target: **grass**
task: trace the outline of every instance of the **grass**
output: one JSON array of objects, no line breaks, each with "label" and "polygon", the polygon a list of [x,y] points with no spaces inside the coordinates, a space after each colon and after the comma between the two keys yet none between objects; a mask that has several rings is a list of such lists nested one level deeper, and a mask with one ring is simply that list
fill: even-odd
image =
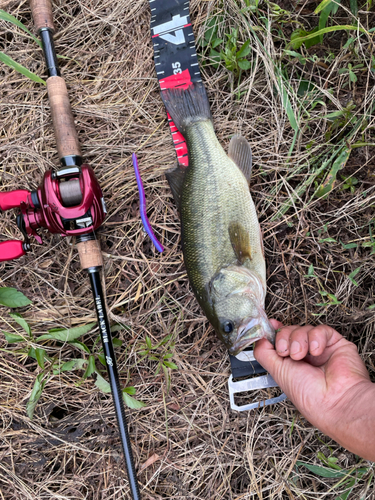
[{"label": "grass", "polygon": [[[94,167],[104,192],[109,214],[100,234],[105,260],[105,289],[112,325],[126,325],[115,334],[123,344],[116,347],[121,381],[146,406],[127,412],[134,453],[144,499],[232,500],[237,499],[370,499],[374,496],[373,464],[362,461],[314,429],[288,402],[241,415],[230,411],[227,384],[230,365],[225,351],[202,314],[190,290],[182,260],[178,214],[163,173],[175,164],[175,155],[155,75],[149,29],[150,13],[147,1],[68,2],[55,6],[56,46],[75,115],[84,157]],[[327,322],[355,343],[374,379],[374,305],[375,201],[374,34],[375,16],[368,1],[358,2],[358,13],[354,16],[350,2],[344,2],[325,19],[324,33],[293,35],[298,29],[308,33],[319,27],[321,12],[314,13],[320,2],[297,3],[256,1],[192,2],[193,25],[197,40],[209,42],[199,46],[203,79],[207,87],[219,141],[227,148],[233,134],[242,133],[252,144],[254,165],[251,189],[261,219],[268,270],[267,314],[289,324]],[[33,245],[33,252],[17,261],[1,264],[0,287],[15,287],[33,301],[10,312],[8,303],[0,308],[1,331],[26,340],[10,343],[0,335],[0,457],[0,499],[129,499],[129,494],[111,399],[108,393],[95,330],[79,338],[91,351],[85,353],[77,343],[35,339],[57,329],[73,329],[96,321],[88,279],[81,271],[72,240],[44,234],[45,246]],[[2,63],[0,156],[2,190],[36,188],[46,169],[59,165],[45,88]],[[1,20],[2,51],[41,78],[45,78],[42,51],[26,31]],[[130,158],[136,150],[148,201],[148,218],[167,252],[157,255],[142,231],[136,183]],[[28,3],[8,3],[4,8],[34,34]],[[0,214],[1,239],[20,238],[11,213]],[[215,50],[220,53],[228,45],[234,59],[214,58],[207,31],[217,25]],[[26,410],[45,384],[30,421]],[[71,370],[48,371],[51,359]],[[29,324],[34,339],[30,338],[16,312]],[[35,357],[19,350],[30,341]],[[89,365],[101,373],[84,376]],[[362,29],[343,29],[339,26],[357,26]]]}]

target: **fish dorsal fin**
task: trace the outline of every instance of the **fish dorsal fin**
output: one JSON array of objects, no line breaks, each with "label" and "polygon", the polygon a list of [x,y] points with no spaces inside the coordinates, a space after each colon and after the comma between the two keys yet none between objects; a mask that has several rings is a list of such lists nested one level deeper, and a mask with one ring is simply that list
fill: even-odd
[{"label": "fish dorsal fin", "polygon": [[235,222],[230,225],[228,231],[229,231],[229,235],[232,246],[238,260],[242,265],[246,259],[252,260],[250,242],[250,237],[248,232],[239,222]]},{"label": "fish dorsal fin", "polygon": [[250,144],[248,142],[245,138],[239,135],[235,135],[231,140],[229,146],[228,155],[234,162],[243,173],[248,183],[250,183],[251,172],[252,168],[252,156]]},{"label": "fish dorsal fin", "polygon": [[171,190],[174,199],[177,206],[178,210],[180,210],[181,198],[186,168],[185,168],[178,164],[175,168],[168,171],[165,174]]}]

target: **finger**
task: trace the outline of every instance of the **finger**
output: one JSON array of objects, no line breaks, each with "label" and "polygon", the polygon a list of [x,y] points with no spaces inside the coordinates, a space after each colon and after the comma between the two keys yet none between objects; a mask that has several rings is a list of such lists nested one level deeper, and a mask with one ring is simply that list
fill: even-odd
[{"label": "finger", "polygon": [[335,344],[344,337],[335,330],[327,325],[320,325],[312,328],[308,333],[309,351],[310,355],[316,357],[322,355],[325,349]]},{"label": "finger", "polygon": [[276,331],[280,330],[284,325],[282,323],[275,319],[271,319],[269,320],[272,325]]},{"label": "finger", "polygon": [[290,355],[290,346],[289,339],[291,335],[294,330],[300,328],[299,326],[291,325],[293,326],[288,326],[281,328],[281,330],[277,333],[275,345],[276,345],[276,349],[279,356],[285,357]]},{"label": "finger", "polygon": [[280,358],[273,345],[266,339],[262,339],[256,342],[253,353],[257,361],[261,364],[264,369],[273,375],[279,362],[284,360]]},{"label": "finger", "polygon": [[304,358],[308,354],[309,346],[309,336],[310,332],[314,327],[310,325],[305,325],[294,329],[289,338],[290,357],[295,360],[300,360]]},{"label": "finger", "polygon": [[264,369],[268,371],[276,382],[286,394],[295,404],[301,397],[302,391],[301,384],[303,385],[308,378],[315,380],[316,384],[324,383],[324,375],[322,371],[315,368],[308,363],[301,361],[297,362],[289,357],[281,357],[276,351],[270,342],[264,338],[255,343],[254,354],[257,361],[262,365]]},{"label": "finger", "polygon": [[312,364],[310,365],[323,367],[330,359],[337,349],[340,349],[343,345],[352,344],[335,330],[327,325],[320,325],[311,330],[311,340],[315,339],[324,345],[324,349],[313,351],[306,356],[306,361]]}]

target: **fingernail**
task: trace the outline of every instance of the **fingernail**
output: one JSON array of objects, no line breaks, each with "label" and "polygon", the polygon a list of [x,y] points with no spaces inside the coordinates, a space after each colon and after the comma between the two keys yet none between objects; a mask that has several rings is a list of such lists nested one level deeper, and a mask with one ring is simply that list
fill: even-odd
[{"label": "fingernail", "polygon": [[277,351],[280,352],[284,352],[288,350],[288,342],[284,339],[280,339],[277,343]]},{"label": "fingernail", "polygon": [[295,354],[299,353],[301,350],[301,346],[299,342],[297,341],[293,341],[291,345],[291,347],[290,351],[292,355]]},{"label": "fingernail", "polygon": [[310,352],[316,351],[319,347],[319,343],[315,340],[310,343]]}]

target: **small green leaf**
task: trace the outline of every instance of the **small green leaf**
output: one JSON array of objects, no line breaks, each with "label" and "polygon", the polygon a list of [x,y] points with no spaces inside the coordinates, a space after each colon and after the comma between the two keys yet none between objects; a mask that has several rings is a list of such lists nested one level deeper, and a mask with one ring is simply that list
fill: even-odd
[{"label": "small green leaf", "polygon": [[116,346],[121,347],[123,343],[123,341],[117,338],[112,338],[112,342],[114,346]]},{"label": "small green leaf", "polygon": [[43,370],[44,368],[44,360],[46,351],[44,349],[40,348],[35,348],[35,353],[38,364]]},{"label": "small green leaf", "polygon": [[213,40],[212,44],[212,48],[215,48],[223,42],[223,40],[219,38],[218,38],[214,40]]},{"label": "small green leaf", "polygon": [[251,65],[251,62],[245,59],[241,59],[239,60],[238,61],[238,65],[241,69],[245,71],[250,69]]},{"label": "small green leaf", "polygon": [[143,402],[135,399],[130,396],[130,395],[123,391],[123,398],[125,403],[129,408],[134,409],[139,409],[145,407],[143,406],[147,406]]},{"label": "small green leaf", "polygon": [[88,359],[88,365],[83,377],[84,380],[91,375],[96,371],[95,361],[95,357],[92,355],[90,355]]},{"label": "small green leaf", "polygon": [[69,342],[73,341],[83,335],[87,333],[95,326],[96,322],[94,322],[89,324],[81,326],[68,329],[55,328],[50,330],[48,334],[43,335],[37,338],[37,341],[47,340],[49,339],[58,340],[62,342]]},{"label": "small green leaf", "polygon": [[146,344],[149,349],[152,349],[152,343],[150,337],[149,338],[146,334]]},{"label": "small green leaf", "polygon": [[108,382],[97,372],[96,371],[97,377],[95,384],[101,392],[105,393],[109,393],[111,392],[111,388],[109,382]]},{"label": "small green leaf", "polygon": [[315,197],[322,197],[327,195],[333,190],[336,180],[337,174],[340,170],[344,168],[348,160],[351,153],[351,148],[344,148],[338,155],[335,160],[329,173],[324,181],[318,188],[314,194]]},{"label": "small green leaf", "polygon": [[103,354],[99,354],[97,355],[99,360],[102,365],[106,367],[107,366],[106,362],[105,357]]},{"label": "small green leaf", "polygon": [[7,307],[11,308],[22,307],[26,306],[32,303],[25,295],[14,288],[6,287],[2,287],[4,288],[0,288],[0,304]]},{"label": "small green leaf", "polygon": [[357,282],[354,279],[354,278],[359,272],[361,268],[361,265],[360,267],[356,269],[351,273],[350,273],[348,277],[351,282],[356,286],[359,286]]},{"label": "small green leaf", "polygon": [[124,326],[119,324],[116,324],[110,327],[110,329],[111,333],[115,333],[123,330],[124,328]]},{"label": "small green leaf", "polygon": [[42,372],[37,376],[28,402],[26,406],[27,414],[32,421],[34,413],[36,405],[40,397],[47,381],[47,379],[43,381],[42,380],[45,374]]},{"label": "small green leaf", "polygon": [[136,390],[135,387],[131,386],[124,388],[123,391],[124,392],[128,393],[126,394],[134,395],[136,394]]},{"label": "small green leaf", "polygon": [[252,41],[248,40],[242,45],[242,46],[238,52],[237,51],[236,56],[239,60],[239,58],[243,58],[250,54],[251,50],[250,43]]},{"label": "small green leaf", "polygon": [[337,243],[337,241],[333,238],[329,237],[327,238],[326,238],[318,240],[319,243]]},{"label": "small green leaf", "polygon": [[[298,59],[301,64],[306,64],[307,60],[307,59],[302,56],[303,55],[295,51],[288,50],[284,50],[284,52],[285,54]],[[309,81],[303,80],[309,87],[310,83]],[[301,95],[300,92],[301,84],[299,90],[299,95]]]},{"label": "small green leaf", "polygon": [[308,269],[307,277],[308,276],[314,276],[314,268],[313,264],[311,264]]},{"label": "small green leaf", "polygon": [[[133,394],[132,388],[126,388],[122,390],[122,391],[125,404],[129,407],[134,409],[138,409],[145,406],[143,402],[136,400],[129,395],[129,392]],[[111,392],[110,384],[98,373],[96,371],[97,375],[97,379],[95,384],[99,389],[102,392],[107,394]]]},{"label": "small green leaf", "polygon": [[178,367],[175,363],[168,361],[164,361],[164,365],[168,367],[169,368],[174,369],[178,369]]},{"label": "small green leaf", "polygon": [[80,358],[82,359],[73,359],[62,364],[60,371],[62,372],[69,371],[80,370],[84,369],[84,365],[87,364],[87,360]]},{"label": "small green leaf", "polygon": [[340,242],[342,245],[344,249],[348,249],[357,248],[358,244],[356,243],[352,243],[344,244],[340,239]]},{"label": "small green leaf", "polygon": [[299,461],[295,462],[299,466],[303,466],[315,474],[322,477],[331,478],[342,478],[346,476],[348,474],[344,471],[338,471],[328,468],[320,466],[313,465],[305,462]]},{"label": "small green leaf", "polygon": [[350,9],[354,17],[355,15],[355,18],[358,14],[358,5],[357,0],[349,0],[350,5]]},{"label": "small green leaf", "polygon": [[31,331],[30,327],[27,322],[22,316],[21,314],[17,313],[10,313],[10,315],[26,332],[29,336],[31,335]]},{"label": "small green leaf", "polygon": [[76,347],[84,352],[88,354],[91,352],[89,348],[82,342],[76,340],[68,343],[71,343],[69,344]]},{"label": "small green leaf", "polygon": [[15,343],[26,340],[22,337],[22,336],[6,332],[4,332],[5,339],[6,339],[8,343]]},{"label": "small green leaf", "polygon": [[171,340],[172,336],[173,335],[169,334],[167,335],[160,341],[159,342],[156,347],[159,347],[166,344]]},{"label": "small green leaf", "polygon": [[0,52],[0,61],[28,78],[35,82],[40,83],[46,85],[46,84],[45,80],[44,80],[37,75],[33,73],[23,66],[15,61],[9,56],[2,52]]}]

